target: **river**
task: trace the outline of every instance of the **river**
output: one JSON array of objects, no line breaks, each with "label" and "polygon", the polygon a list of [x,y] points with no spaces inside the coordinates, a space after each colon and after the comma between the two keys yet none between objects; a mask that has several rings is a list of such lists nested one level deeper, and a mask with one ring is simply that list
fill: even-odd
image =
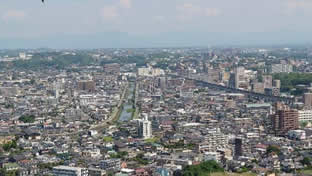
[{"label": "river", "polygon": [[123,122],[130,121],[132,117],[132,112],[128,112],[127,113],[128,109],[132,109],[133,107],[133,101],[132,101],[135,88],[134,83],[131,82],[128,89],[127,97],[126,102],[123,103],[123,109],[120,115],[119,120],[121,122]]}]

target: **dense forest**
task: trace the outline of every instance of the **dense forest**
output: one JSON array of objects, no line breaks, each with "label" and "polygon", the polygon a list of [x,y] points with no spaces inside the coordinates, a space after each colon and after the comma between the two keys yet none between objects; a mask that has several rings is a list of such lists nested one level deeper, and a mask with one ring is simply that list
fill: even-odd
[{"label": "dense forest", "polygon": [[312,83],[312,74],[308,73],[276,73],[278,74],[273,74],[273,79],[276,79],[281,80],[281,92],[290,92],[294,95],[299,95],[303,93],[304,91],[299,89],[295,90],[291,90],[297,87],[295,86],[300,84],[305,85],[310,85],[308,84]]}]

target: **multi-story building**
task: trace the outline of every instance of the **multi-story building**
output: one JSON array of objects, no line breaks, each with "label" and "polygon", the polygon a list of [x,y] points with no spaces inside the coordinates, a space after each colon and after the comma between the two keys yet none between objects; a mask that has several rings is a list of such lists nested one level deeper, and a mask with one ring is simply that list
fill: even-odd
[{"label": "multi-story building", "polygon": [[102,160],[100,163],[100,168],[104,170],[106,170],[119,171],[121,168],[121,160],[117,158],[116,159],[112,159]]},{"label": "multi-story building", "polygon": [[271,75],[265,75],[263,76],[264,88],[272,88],[272,80],[273,80]]},{"label": "multi-story building", "polygon": [[95,82],[91,80],[86,80],[84,81],[79,81],[78,84],[78,90],[86,91],[91,92],[95,91]]},{"label": "multi-story building", "polygon": [[55,168],[54,166],[52,171],[54,176],[88,176],[88,170],[85,168],[76,167],[62,166],[56,166]]},{"label": "multi-story building", "polygon": [[219,82],[221,78],[221,70],[219,69],[213,69],[209,68],[208,71],[208,82]]},{"label": "multi-story building", "polygon": [[235,79],[235,87],[236,89],[240,88],[240,83],[244,81],[245,78],[244,77],[245,70],[244,67],[237,67],[234,69]]},{"label": "multi-story building", "polygon": [[298,118],[299,122],[308,121],[312,121],[312,110],[299,110],[298,113]]},{"label": "multi-story building", "polygon": [[252,91],[258,93],[264,93],[264,83],[260,82],[255,82],[253,83],[252,84]]},{"label": "multi-story building", "polygon": [[106,175],[106,171],[101,169],[93,168],[88,168],[88,172],[89,176],[105,176]]},{"label": "multi-story building", "polygon": [[234,145],[234,157],[237,158],[243,155],[243,142],[242,138],[235,138]]},{"label": "multi-story building", "polygon": [[198,144],[198,148],[197,149],[199,153],[211,152],[215,152],[220,149],[224,149],[227,148],[228,144],[228,136],[224,134],[219,130],[221,129],[217,129],[214,131],[209,131],[207,136],[206,134],[204,141],[202,143]]},{"label": "multi-story building", "polygon": [[305,93],[303,98],[304,100],[304,106],[307,107],[312,107],[312,93]]},{"label": "multi-story building", "polygon": [[148,118],[147,114],[144,114],[144,118],[143,120],[139,120],[138,123],[139,127],[138,128],[138,134],[139,136],[144,138],[147,139],[152,137],[152,125],[151,121],[148,120]]},{"label": "multi-story building", "polygon": [[139,76],[152,76],[150,77],[156,76],[160,76],[165,74],[164,70],[156,68],[148,67],[146,68],[138,68],[138,72],[137,72]]},{"label": "multi-story building", "polygon": [[298,110],[291,109],[287,108],[289,109],[278,110],[275,115],[272,119],[272,124],[273,128],[277,135],[278,134],[285,134],[290,130],[295,130],[299,128],[298,117]]},{"label": "multi-story building", "polygon": [[293,72],[293,66],[289,64],[272,64],[270,68],[270,72],[273,73],[288,73]]}]

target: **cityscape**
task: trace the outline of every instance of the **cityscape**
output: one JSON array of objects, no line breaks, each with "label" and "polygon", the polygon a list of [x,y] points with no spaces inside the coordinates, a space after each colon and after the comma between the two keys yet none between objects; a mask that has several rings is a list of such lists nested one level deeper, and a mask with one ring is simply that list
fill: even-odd
[{"label": "cityscape", "polygon": [[270,175],[278,174],[285,175],[311,173],[312,145],[312,84],[311,66],[312,48],[173,48],[127,49],[65,50],[41,49],[17,50],[1,50],[0,97],[1,120],[0,131],[1,175],[69,175],[86,176],[109,175],[126,176],[213,175]]},{"label": "cityscape", "polygon": [[312,0],[170,0],[27,0],[1,0],[0,5],[0,176],[312,176],[312,22]]}]

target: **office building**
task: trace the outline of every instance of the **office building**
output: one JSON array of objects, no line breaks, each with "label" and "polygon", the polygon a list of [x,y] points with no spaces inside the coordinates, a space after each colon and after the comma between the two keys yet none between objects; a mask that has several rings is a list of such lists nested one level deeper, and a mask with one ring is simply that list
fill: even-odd
[{"label": "office building", "polygon": [[52,172],[54,176],[88,176],[88,170],[84,168],[77,167],[61,166],[56,166],[55,168],[54,166]]}]

